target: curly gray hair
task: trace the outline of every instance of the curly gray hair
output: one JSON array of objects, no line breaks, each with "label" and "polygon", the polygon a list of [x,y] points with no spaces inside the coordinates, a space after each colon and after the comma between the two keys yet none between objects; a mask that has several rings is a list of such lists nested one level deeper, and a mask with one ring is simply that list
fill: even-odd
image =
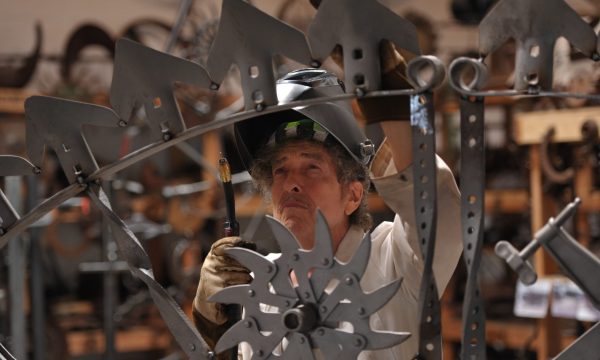
[{"label": "curly gray hair", "polygon": [[264,147],[258,151],[250,170],[254,183],[259,192],[267,199],[271,200],[271,193],[270,191],[273,180],[272,175],[272,165],[273,161],[282,149],[288,145],[295,142],[304,142],[308,141],[324,147],[333,160],[336,170],[338,181],[342,184],[342,188],[354,181],[359,181],[363,186],[363,192],[361,202],[359,206],[350,216],[349,220],[351,225],[358,225],[365,231],[371,230],[372,222],[372,218],[368,212],[367,197],[370,185],[370,180],[368,174],[368,168],[364,165],[360,164],[349,155],[347,151],[336,141],[331,141],[323,142],[315,140],[297,139],[287,139],[272,146]]}]

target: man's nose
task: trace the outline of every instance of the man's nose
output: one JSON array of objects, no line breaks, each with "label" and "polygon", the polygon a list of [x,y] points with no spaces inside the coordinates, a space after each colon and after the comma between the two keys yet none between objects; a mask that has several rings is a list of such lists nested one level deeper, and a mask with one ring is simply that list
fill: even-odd
[{"label": "man's nose", "polygon": [[288,175],[285,180],[284,186],[284,190],[297,193],[301,192],[302,187],[302,183],[300,174],[297,172],[293,172],[293,171],[288,173]]}]

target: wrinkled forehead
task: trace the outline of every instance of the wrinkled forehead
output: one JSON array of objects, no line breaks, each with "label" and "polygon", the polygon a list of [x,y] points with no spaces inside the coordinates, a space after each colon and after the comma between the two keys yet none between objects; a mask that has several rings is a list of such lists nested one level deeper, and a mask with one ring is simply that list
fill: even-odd
[{"label": "wrinkled forehead", "polygon": [[305,140],[290,140],[274,149],[275,153],[273,155],[271,163],[274,164],[291,159],[311,159],[331,163],[333,163],[333,159],[323,143],[315,141]]}]

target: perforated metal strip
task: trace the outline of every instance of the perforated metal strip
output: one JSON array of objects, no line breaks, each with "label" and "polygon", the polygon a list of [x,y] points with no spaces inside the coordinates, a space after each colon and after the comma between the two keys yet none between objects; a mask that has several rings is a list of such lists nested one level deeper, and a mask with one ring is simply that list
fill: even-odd
[{"label": "perforated metal strip", "polygon": [[460,184],[461,196],[461,219],[464,249],[463,256],[468,272],[468,276],[463,305],[463,329],[461,359],[486,359],[485,324],[484,306],[479,287],[478,277],[483,239],[484,191],[485,173],[484,110],[484,101],[482,97],[462,97],[460,105],[461,119],[461,180]]},{"label": "perforated metal strip", "polygon": [[419,315],[420,322],[419,337],[419,351],[414,358],[421,359],[441,359],[441,322],[439,298],[436,283],[432,269],[435,241],[435,233],[437,220],[436,193],[436,169],[434,113],[432,92],[428,91],[418,95],[411,96],[411,120],[412,134],[415,219],[424,265],[420,294]]}]

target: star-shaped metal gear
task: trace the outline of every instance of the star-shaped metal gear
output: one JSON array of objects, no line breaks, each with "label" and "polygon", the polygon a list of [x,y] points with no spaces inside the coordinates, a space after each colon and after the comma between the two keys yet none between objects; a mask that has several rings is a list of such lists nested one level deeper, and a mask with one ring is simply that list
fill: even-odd
[{"label": "star-shaped metal gear", "polygon": [[[319,211],[317,215],[315,244],[312,250],[301,249],[294,235],[281,223],[273,217],[267,216],[268,223],[281,249],[281,256],[273,260],[251,250],[243,248],[234,248],[227,250],[227,254],[254,272],[254,280],[249,284],[228,287],[211,297],[210,301],[244,306],[244,317],[230,328],[221,338],[216,346],[216,351],[221,352],[242,342],[249,343],[253,351],[252,359],[314,359],[313,349],[318,348],[325,359],[355,358],[364,350],[374,350],[386,348],[399,344],[409,337],[409,333],[375,331],[370,328],[369,317],[388,302],[395,295],[401,284],[401,278],[370,293],[364,293],[359,283],[369,261],[371,242],[370,234],[366,234],[354,256],[348,263],[341,262],[334,257],[331,235],[326,220]],[[293,285],[290,276],[293,272],[296,280]],[[284,351],[277,354],[277,348]]]}]

